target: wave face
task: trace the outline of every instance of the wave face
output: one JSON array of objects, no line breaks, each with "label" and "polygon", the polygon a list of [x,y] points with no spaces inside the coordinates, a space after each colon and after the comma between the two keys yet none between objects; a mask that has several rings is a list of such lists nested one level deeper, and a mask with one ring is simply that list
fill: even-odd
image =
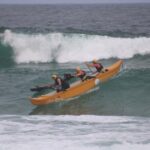
[{"label": "wave face", "polygon": [[32,62],[37,63],[43,63],[55,61],[62,63],[69,62],[76,62],[89,61],[93,59],[93,58],[100,59],[118,58],[122,58],[126,59],[134,57],[136,55],[143,55],[150,54],[150,38],[146,37],[128,38],[103,36],[97,35],[93,35],[64,33],[59,33],[37,34],[31,34],[15,33],[10,30],[6,30],[1,36],[1,43],[9,48],[12,47],[13,58],[15,62],[19,64],[22,63],[28,63]]}]

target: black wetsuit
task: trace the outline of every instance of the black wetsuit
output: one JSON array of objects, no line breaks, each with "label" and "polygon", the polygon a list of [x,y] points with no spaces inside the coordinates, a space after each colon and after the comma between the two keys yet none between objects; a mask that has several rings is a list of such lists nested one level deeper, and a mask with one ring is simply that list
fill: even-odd
[{"label": "black wetsuit", "polygon": [[[66,81],[68,80],[63,80],[62,78],[58,77],[55,79],[55,83],[57,92],[64,91],[69,88],[70,88],[70,86],[68,82]],[[58,79],[62,80],[61,81],[61,85],[59,85]]]}]

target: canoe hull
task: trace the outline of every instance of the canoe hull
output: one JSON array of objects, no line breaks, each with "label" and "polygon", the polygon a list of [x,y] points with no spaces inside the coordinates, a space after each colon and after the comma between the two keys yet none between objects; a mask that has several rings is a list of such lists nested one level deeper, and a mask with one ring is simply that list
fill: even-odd
[{"label": "canoe hull", "polygon": [[118,61],[109,67],[105,68],[109,71],[106,71],[102,73],[97,74],[94,78],[84,81],[83,82],[79,81],[71,85],[71,87],[65,91],[59,92],[60,93],[54,92],[44,95],[34,98],[32,98],[30,99],[32,104],[35,105],[43,105],[56,102],[61,101],[67,100],[72,98],[83,94],[97,86],[98,83],[99,85],[99,82],[103,82],[111,78],[117,74],[120,70],[121,66],[123,63],[123,62],[124,61],[120,60]]}]

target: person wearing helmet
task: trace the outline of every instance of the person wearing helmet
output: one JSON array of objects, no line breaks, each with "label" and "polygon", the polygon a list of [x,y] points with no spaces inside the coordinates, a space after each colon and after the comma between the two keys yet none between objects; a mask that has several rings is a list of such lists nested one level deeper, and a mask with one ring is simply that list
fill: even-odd
[{"label": "person wearing helmet", "polygon": [[53,76],[52,74],[52,78],[55,82],[54,85],[56,88],[56,90],[57,92],[64,91],[70,87],[69,83],[64,80],[60,77],[54,74]]},{"label": "person wearing helmet", "polygon": [[89,67],[95,67],[95,68],[97,72],[101,72],[103,69],[104,68],[102,64],[95,59],[94,59],[91,64],[87,64],[87,63],[85,64]]},{"label": "person wearing helmet", "polygon": [[80,67],[77,67],[76,70],[75,77],[79,77],[82,81],[86,80],[86,72],[85,71],[80,69]]}]

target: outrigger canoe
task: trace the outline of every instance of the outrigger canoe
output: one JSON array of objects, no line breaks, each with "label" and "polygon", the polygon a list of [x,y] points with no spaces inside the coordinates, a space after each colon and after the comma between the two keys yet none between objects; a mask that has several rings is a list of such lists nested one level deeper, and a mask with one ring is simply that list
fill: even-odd
[{"label": "outrigger canoe", "polygon": [[52,92],[45,95],[42,95],[38,97],[30,98],[32,104],[35,105],[43,105],[47,104],[61,101],[68,100],[81,95],[87,92],[95,87],[101,82],[103,82],[111,78],[116,75],[117,75],[120,70],[123,63],[123,61],[122,60],[118,60],[117,62],[110,66],[106,68],[107,71],[101,73],[95,74],[95,77],[90,79],[88,79],[84,81],[78,81],[74,83],[71,84],[70,88],[65,91],[57,92]]}]

